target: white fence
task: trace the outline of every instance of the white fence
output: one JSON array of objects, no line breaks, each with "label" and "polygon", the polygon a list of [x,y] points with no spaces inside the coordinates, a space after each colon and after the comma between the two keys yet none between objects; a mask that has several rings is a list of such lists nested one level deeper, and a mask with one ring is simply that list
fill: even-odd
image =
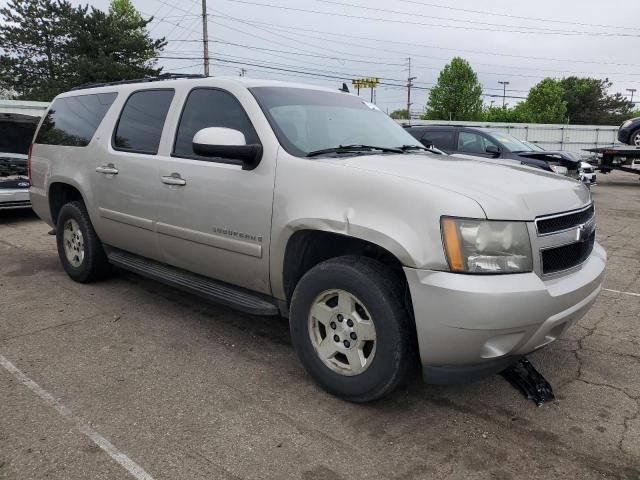
[{"label": "white fence", "polygon": [[[531,124],[476,122],[412,120],[410,125],[428,125],[432,124],[443,125],[452,125],[482,127],[509,133],[517,138],[536,144],[547,150],[564,150],[571,151],[584,155],[588,154],[582,149],[618,145],[617,136],[618,126],[567,125],[559,124]],[[407,124],[408,120],[400,120],[400,124]]]},{"label": "white fence", "polygon": [[28,101],[16,100],[0,100],[0,114],[13,114],[41,117],[48,107],[49,103],[47,102]]}]

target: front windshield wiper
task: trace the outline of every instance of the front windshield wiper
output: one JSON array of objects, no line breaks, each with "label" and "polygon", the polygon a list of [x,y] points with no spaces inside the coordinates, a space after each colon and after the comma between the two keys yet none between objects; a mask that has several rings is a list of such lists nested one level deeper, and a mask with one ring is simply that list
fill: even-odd
[{"label": "front windshield wiper", "polygon": [[330,148],[317,150],[309,152],[305,157],[312,157],[321,155],[325,154],[336,153],[347,153],[352,152],[367,151],[378,150],[384,152],[399,153],[403,153],[403,150],[400,148],[396,148],[384,147],[368,145],[354,144],[348,145],[339,145],[338,147],[334,147]]},{"label": "front windshield wiper", "polygon": [[431,151],[431,150],[423,146],[419,145],[401,145],[403,146],[399,147],[403,152],[411,150],[420,150]]}]

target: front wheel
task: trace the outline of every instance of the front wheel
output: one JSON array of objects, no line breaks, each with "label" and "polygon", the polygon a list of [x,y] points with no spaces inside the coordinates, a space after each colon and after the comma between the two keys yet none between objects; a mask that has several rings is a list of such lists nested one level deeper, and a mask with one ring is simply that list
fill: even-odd
[{"label": "front wheel", "polygon": [[630,135],[629,144],[638,147],[640,147],[640,129],[639,129],[635,131]]},{"label": "front wheel", "polygon": [[94,230],[84,203],[80,201],[74,201],[64,205],[61,209],[57,219],[56,230],[57,247],[60,259],[64,269],[73,280],[82,283],[86,283],[104,278],[110,271],[110,266],[101,244]]},{"label": "front wheel", "polygon": [[326,390],[335,395],[350,401],[363,402],[374,400],[392,391],[403,379],[410,369],[412,344],[414,332],[410,318],[403,304],[403,292],[401,280],[387,266],[366,257],[345,256],[323,262],[313,268],[302,277],[295,290],[291,302],[290,326],[293,344],[303,364],[311,376]]}]

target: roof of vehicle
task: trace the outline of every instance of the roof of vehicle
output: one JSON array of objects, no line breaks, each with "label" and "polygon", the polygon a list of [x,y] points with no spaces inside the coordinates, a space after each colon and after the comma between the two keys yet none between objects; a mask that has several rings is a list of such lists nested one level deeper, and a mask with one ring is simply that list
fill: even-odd
[{"label": "roof of vehicle", "polygon": [[246,88],[263,87],[277,87],[300,88],[331,92],[340,93],[338,86],[334,89],[296,82],[291,82],[276,80],[272,80],[254,79],[246,77],[219,76],[211,77],[198,76],[169,76],[118,82],[82,85],[59,95],[60,97],[75,96],[84,93],[104,93],[122,90],[131,91],[145,89],[150,89],[165,88],[177,85],[212,86],[230,85],[232,84],[241,85]]}]

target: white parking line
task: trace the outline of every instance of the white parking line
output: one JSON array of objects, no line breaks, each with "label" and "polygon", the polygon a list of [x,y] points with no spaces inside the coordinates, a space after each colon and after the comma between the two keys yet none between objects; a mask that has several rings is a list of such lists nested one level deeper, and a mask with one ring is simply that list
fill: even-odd
[{"label": "white parking line", "polygon": [[622,294],[632,296],[640,297],[640,293],[627,292],[623,291],[616,290],[612,289],[606,289],[605,287],[604,291],[608,291],[609,292]]},{"label": "white parking line", "polygon": [[134,477],[139,480],[155,480],[146,471],[118,449],[100,434],[81,422],[69,409],[51,394],[43,389],[23,373],[8,360],[4,356],[0,355],[0,364],[23,384],[58,412],[62,416],[75,423],[76,428],[110,456],[114,460],[123,467]]}]

